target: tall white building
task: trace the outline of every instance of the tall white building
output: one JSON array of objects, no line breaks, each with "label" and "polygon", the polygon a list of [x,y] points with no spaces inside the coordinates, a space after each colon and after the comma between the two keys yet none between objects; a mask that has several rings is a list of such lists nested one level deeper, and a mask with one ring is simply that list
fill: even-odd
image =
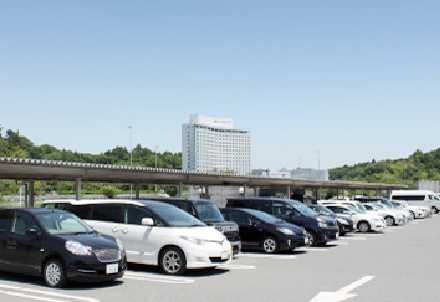
[{"label": "tall white building", "polygon": [[249,175],[251,170],[251,143],[250,132],[243,130],[235,129],[233,120],[225,118],[217,118],[198,115],[191,115],[189,123],[183,124],[183,169],[196,172],[216,172],[229,173],[239,175]]}]

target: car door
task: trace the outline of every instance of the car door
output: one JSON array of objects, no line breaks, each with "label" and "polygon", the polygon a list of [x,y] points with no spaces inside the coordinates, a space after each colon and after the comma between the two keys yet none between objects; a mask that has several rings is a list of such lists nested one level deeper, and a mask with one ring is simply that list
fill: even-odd
[{"label": "car door", "polygon": [[15,212],[13,225],[6,242],[6,258],[16,272],[30,273],[34,274],[39,273],[42,259],[41,244],[41,240],[35,235],[28,235],[27,232],[31,227],[35,227],[37,225],[32,215],[20,210],[15,211]]},{"label": "car door", "polygon": [[92,207],[91,219],[86,221],[91,227],[97,231],[107,235],[114,236],[119,239],[123,236],[122,232],[124,225],[124,209],[123,205],[119,204],[99,204]]},{"label": "car door", "polygon": [[7,241],[8,237],[10,234],[12,227],[14,216],[14,212],[11,210],[0,210],[0,268],[3,270],[10,270],[11,268],[9,264],[9,262],[6,258],[7,254]]},{"label": "car door", "polygon": [[230,211],[228,214],[228,219],[232,220],[233,221],[239,225],[239,231],[241,242],[243,246],[254,247],[258,245],[258,242],[255,241],[255,232],[254,228],[251,223],[251,216],[246,213],[242,211]]},{"label": "car door", "polygon": [[[155,217],[153,213],[144,207],[132,205],[127,205],[125,208],[125,221],[126,223],[123,227],[121,238],[127,251],[128,262],[138,262],[148,264],[155,264],[157,261],[157,256],[158,252],[161,247],[161,242],[165,240],[165,235],[164,228],[160,220]],[[154,222],[154,226],[148,226],[142,225],[142,218],[151,218]]]}]

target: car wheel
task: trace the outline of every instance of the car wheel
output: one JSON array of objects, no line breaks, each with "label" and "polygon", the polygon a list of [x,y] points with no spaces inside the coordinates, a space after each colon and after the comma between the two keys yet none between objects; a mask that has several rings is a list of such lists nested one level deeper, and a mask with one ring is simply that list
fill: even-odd
[{"label": "car wheel", "polygon": [[44,269],[44,279],[47,286],[54,288],[60,288],[65,286],[67,282],[64,268],[63,264],[59,261],[55,259],[54,260],[50,260],[45,264]]},{"label": "car wheel", "polygon": [[264,252],[270,254],[275,253],[278,249],[278,245],[275,239],[270,237],[268,238],[266,238],[263,242],[263,248]]},{"label": "car wheel", "polygon": [[339,236],[344,236],[348,233],[344,231],[343,226],[339,226]]},{"label": "car wheel", "polygon": [[385,221],[386,221],[387,226],[393,226],[395,223],[395,221],[393,217],[386,217]]},{"label": "car wheel", "polygon": [[183,274],[186,270],[186,261],[184,253],[180,249],[176,247],[168,247],[163,250],[160,255],[160,266],[163,272],[170,275],[178,275]]},{"label": "car wheel", "polygon": [[307,235],[309,239],[309,246],[311,246],[313,247],[326,245],[326,242],[324,243],[318,241],[317,235],[313,232],[311,232],[307,231]]},{"label": "car wheel", "polygon": [[370,229],[370,225],[366,222],[360,222],[358,225],[358,230],[363,233],[369,232],[371,228]]}]

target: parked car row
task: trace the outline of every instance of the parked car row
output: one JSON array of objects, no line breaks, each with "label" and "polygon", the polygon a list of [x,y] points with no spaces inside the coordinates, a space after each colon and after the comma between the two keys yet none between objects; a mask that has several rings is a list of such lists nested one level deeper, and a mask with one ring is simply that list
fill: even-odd
[{"label": "parked car row", "polygon": [[182,274],[191,269],[212,268],[229,263],[233,259],[239,257],[241,251],[259,251],[270,254],[285,251],[292,251],[299,247],[311,245],[322,246],[351,232],[381,232],[388,226],[405,224],[414,219],[430,217],[432,208],[425,205],[415,205],[399,199],[388,200],[383,198],[360,197],[355,200],[321,200],[310,206],[294,200],[275,198],[252,198],[228,199],[224,209],[219,209],[214,202],[207,200],[161,199],[151,200],[54,200],[45,202],[40,209],[0,209],[0,270],[43,276],[47,285],[51,287],[62,287],[69,281],[112,281],[123,277],[128,262],[157,266],[166,274],[175,275]]}]

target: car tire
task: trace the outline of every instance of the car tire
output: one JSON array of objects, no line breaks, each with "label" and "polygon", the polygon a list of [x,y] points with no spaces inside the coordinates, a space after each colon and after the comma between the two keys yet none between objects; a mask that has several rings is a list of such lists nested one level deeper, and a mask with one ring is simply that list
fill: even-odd
[{"label": "car tire", "polygon": [[277,252],[278,250],[278,244],[276,240],[272,237],[268,237],[262,242],[262,246],[263,250],[266,254],[272,254]]},{"label": "car tire", "polygon": [[348,233],[344,231],[342,226],[339,226],[339,236],[344,236]]},{"label": "car tire", "polygon": [[395,224],[395,219],[393,217],[389,216],[390,217],[386,217],[385,219],[387,226],[394,226]]},{"label": "car tire", "polygon": [[309,238],[309,246],[316,247],[320,246],[324,246],[328,243],[326,242],[319,242],[317,236],[314,232],[310,231],[311,232],[307,231],[307,235]]},{"label": "car tire", "polygon": [[161,269],[165,274],[170,275],[181,275],[185,273],[187,269],[187,265],[185,256],[183,252],[180,248],[176,247],[167,247],[161,251],[159,258],[159,264]]},{"label": "car tire", "polygon": [[370,227],[369,223],[365,222],[360,222],[358,225],[358,230],[363,233],[365,233],[371,231],[371,225]]},{"label": "car tire", "polygon": [[64,287],[67,283],[66,275],[64,266],[61,261],[60,261],[56,259],[52,259],[52,260],[47,261],[44,266],[43,275],[46,285],[53,288],[60,288]]}]

